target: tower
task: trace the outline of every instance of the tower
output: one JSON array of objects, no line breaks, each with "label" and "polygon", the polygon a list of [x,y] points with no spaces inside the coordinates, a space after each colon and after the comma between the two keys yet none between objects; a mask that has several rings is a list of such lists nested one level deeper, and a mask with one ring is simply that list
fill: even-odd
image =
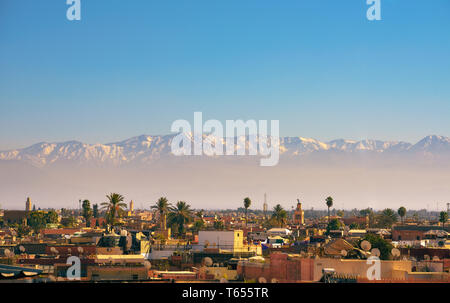
[{"label": "tower", "polygon": [[264,216],[266,219],[267,209],[268,211],[267,199],[266,192],[264,195],[264,199],[263,210]]},{"label": "tower", "polygon": [[304,212],[302,209],[302,204],[301,204],[299,199],[297,199],[297,206],[294,212],[293,218],[294,224],[299,225],[303,225],[304,223]]},{"label": "tower", "polygon": [[129,204],[129,211],[132,212],[134,211],[134,203],[132,199]]},{"label": "tower", "polygon": [[31,201],[29,197],[27,197],[26,204],[26,211],[32,211],[32,205]]}]

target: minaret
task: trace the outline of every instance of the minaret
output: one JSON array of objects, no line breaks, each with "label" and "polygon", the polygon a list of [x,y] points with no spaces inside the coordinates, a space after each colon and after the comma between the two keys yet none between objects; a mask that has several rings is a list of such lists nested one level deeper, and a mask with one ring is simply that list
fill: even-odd
[{"label": "minaret", "polygon": [[27,197],[26,204],[26,211],[32,211],[32,205],[31,201],[29,197]]},{"label": "minaret", "polygon": [[134,203],[132,199],[129,204],[129,211],[132,212],[134,211]]},{"label": "minaret", "polygon": [[264,217],[266,218],[268,208],[267,201],[267,196],[265,192],[264,196],[264,200],[263,209]]},{"label": "minaret", "polygon": [[297,206],[294,212],[294,223],[298,225],[303,225],[304,223],[304,212],[302,209],[302,205],[299,199],[297,199]]}]

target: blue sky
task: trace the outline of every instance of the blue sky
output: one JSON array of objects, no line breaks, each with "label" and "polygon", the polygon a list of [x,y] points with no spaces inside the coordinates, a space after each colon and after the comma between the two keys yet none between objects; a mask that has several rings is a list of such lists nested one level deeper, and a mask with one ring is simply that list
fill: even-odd
[{"label": "blue sky", "polygon": [[279,119],[281,135],[312,137],[320,140],[369,138],[416,141],[428,134],[450,135],[450,0],[382,0],[382,21],[367,21],[365,0],[282,0],[141,0],[82,0],[81,21],[67,21],[65,0],[1,0],[0,6],[0,149],[24,147],[40,141],[78,140],[90,143],[107,143],[142,134],[168,134],[173,121],[177,119],[193,120],[193,111],[202,111],[205,119]]}]

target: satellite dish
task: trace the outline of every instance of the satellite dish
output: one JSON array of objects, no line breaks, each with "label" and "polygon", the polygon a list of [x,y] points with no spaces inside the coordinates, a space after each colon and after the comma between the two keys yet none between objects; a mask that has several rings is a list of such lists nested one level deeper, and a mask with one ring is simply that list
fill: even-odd
[{"label": "satellite dish", "polygon": [[276,278],[272,278],[271,281],[271,283],[278,283],[278,280]]},{"label": "satellite dish", "polygon": [[220,283],[228,283],[228,280],[224,278],[221,278],[220,281]]},{"label": "satellite dish", "polygon": [[82,247],[78,247],[77,249],[79,253],[83,253],[83,251],[84,251]]},{"label": "satellite dish", "polygon": [[52,253],[57,254],[59,253],[57,249],[55,247],[51,247],[50,250]]},{"label": "satellite dish", "polygon": [[381,253],[379,249],[377,248],[373,248],[371,251],[371,253],[373,256],[380,257]]},{"label": "satellite dish", "polygon": [[213,261],[210,257],[207,257],[203,258],[203,264],[208,267],[212,266],[213,265]]},{"label": "satellite dish", "polygon": [[259,277],[258,280],[259,283],[267,283],[267,280],[263,277]]},{"label": "satellite dish", "polygon": [[151,263],[149,261],[145,261],[144,263],[144,267],[148,270],[152,269],[151,268]]},{"label": "satellite dish", "polygon": [[439,257],[438,256],[434,256],[432,260],[435,261],[440,261]]},{"label": "satellite dish", "polygon": [[4,255],[7,256],[10,254],[10,250],[8,249],[4,249]]},{"label": "satellite dish", "polygon": [[424,259],[427,261],[431,260],[430,259],[430,256],[428,255],[424,255]]},{"label": "satellite dish", "polygon": [[120,235],[126,237],[128,235],[127,230],[121,230]]},{"label": "satellite dish", "polygon": [[19,251],[22,253],[26,252],[25,251],[25,247],[21,245],[19,247]]},{"label": "satellite dish", "polygon": [[391,250],[391,254],[395,257],[400,257],[400,250],[396,248],[394,248]]},{"label": "satellite dish", "polygon": [[344,258],[345,257],[348,255],[348,252],[345,250],[341,250],[341,254]]},{"label": "satellite dish", "polygon": [[371,243],[369,241],[365,240],[361,242],[361,248],[366,251],[369,251],[371,248]]}]

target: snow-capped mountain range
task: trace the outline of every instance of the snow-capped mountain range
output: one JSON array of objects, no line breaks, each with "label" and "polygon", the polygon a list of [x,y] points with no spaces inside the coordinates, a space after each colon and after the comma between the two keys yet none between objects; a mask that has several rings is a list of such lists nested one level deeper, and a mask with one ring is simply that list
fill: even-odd
[{"label": "snow-capped mountain range", "polygon": [[[171,156],[171,143],[175,135],[156,136],[142,135],[118,142],[105,144],[88,144],[76,141],[52,143],[42,142],[26,148],[0,152],[0,160],[7,161],[23,161],[36,167],[43,167],[55,163],[65,162],[76,163],[99,163],[117,166],[130,163],[150,163],[156,160]],[[428,155],[450,155],[450,138],[441,136],[431,135],[424,138],[415,144],[398,141],[365,140],[359,141],[340,139],[324,142],[309,138],[297,137],[286,137],[280,138],[280,155],[285,156],[298,157],[319,152],[358,153],[362,152],[391,154],[402,153]],[[192,142],[192,134],[186,133],[185,136]],[[237,138],[241,141],[245,138]]]}]

